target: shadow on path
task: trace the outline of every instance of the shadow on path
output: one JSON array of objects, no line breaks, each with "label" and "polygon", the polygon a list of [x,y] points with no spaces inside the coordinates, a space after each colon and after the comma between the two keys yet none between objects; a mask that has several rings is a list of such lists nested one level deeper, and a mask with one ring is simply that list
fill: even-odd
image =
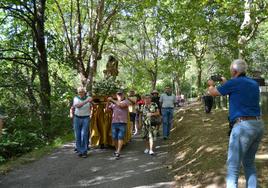
[{"label": "shadow on path", "polygon": [[14,188],[19,187],[31,188],[44,187],[85,187],[108,188],[112,187],[119,188],[126,188],[130,187],[141,188],[145,187],[148,188],[152,187],[155,188],[166,188],[173,187],[173,177],[168,171],[165,165],[167,154],[167,148],[161,145],[162,140],[156,141],[156,156],[152,156],[143,154],[144,146],[142,139],[136,136],[122,151],[122,158],[116,161],[112,155],[113,151],[112,149],[94,149],[89,152],[89,157],[85,159],[83,158],[79,158],[73,151],[73,143],[67,144],[50,155],[44,157],[40,160],[21,167],[17,169],[5,176],[0,176],[0,187],[6,188],[10,187]]}]

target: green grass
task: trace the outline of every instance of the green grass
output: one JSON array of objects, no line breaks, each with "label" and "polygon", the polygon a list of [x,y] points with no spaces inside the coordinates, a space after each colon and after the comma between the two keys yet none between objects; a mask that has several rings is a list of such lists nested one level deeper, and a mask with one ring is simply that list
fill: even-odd
[{"label": "green grass", "polygon": [[6,174],[11,171],[11,170],[16,168],[21,165],[29,163],[35,161],[52,152],[57,148],[61,147],[64,143],[69,142],[74,140],[73,134],[71,133],[62,137],[56,138],[52,143],[47,145],[43,147],[32,151],[19,157],[16,157],[12,158],[8,161],[0,165],[0,173],[1,175]]}]

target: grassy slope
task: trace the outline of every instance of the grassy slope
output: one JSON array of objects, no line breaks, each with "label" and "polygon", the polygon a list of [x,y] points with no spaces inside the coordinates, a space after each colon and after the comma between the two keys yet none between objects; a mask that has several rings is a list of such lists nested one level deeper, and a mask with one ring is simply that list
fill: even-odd
[{"label": "grassy slope", "polygon": [[[170,166],[171,169],[177,182],[178,187],[224,187],[226,170],[225,165],[227,156],[228,136],[227,137],[228,128],[227,117],[228,111],[224,110],[213,110],[211,114],[205,114],[202,105],[198,103],[181,109],[176,112],[174,127],[172,131],[170,142],[171,146],[170,156],[172,157],[173,162]],[[260,187],[268,187],[268,143],[268,136],[266,133],[258,153],[261,158],[266,153],[265,159],[257,159],[257,167],[259,176]],[[243,187],[245,181],[243,176],[239,177],[240,186]]]}]

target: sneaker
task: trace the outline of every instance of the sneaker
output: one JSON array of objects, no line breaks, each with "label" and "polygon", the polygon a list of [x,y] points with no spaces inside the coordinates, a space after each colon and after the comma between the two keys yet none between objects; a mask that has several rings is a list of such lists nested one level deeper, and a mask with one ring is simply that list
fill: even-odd
[{"label": "sneaker", "polygon": [[144,152],[144,154],[148,154],[149,153],[149,149],[145,149]]},{"label": "sneaker", "polygon": [[114,157],[116,157],[117,152],[115,151],[113,154]]},{"label": "sneaker", "polygon": [[82,157],[83,154],[82,153],[78,153],[78,156],[81,157]]},{"label": "sneaker", "polygon": [[81,157],[83,158],[87,158],[88,157],[87,153],[84,153],[84,155],[83,153]]},{"label": "sneaker", "polygon": [[115,158],[116,160],[120,159],[120,154],[118,153],[115,154]]},{"label": "sneaker", "polygon": [[150,156],[151,155],[155,155],[156,154],[152,151],[149,151]]}]

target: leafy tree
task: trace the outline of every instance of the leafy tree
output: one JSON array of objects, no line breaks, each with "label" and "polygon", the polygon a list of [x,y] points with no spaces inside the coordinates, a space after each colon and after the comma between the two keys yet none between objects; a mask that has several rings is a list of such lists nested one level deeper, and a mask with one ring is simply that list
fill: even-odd
[{"label": "leafy tree", "polygon": [[88,87],[88,88],[91,93],[94,75],[96,74],[98,61],[102,59],[102,55],[106,41],[109,36],[110,29],[112,24],[116,18],[117,13],[125,6],[121,1],[115,1],[93,0],[89,1],[85,0],[78,0],[64,1],[54,0],[54,4],[51,5],[51,10],[50,14],[53,15],[50,21],[53,26],[55,19],[62,24],[60,28],[58,24],[54,26],[54,33],[61,39],[63,43],[67,44],[64,49],[69,59],[72,67],[77,70],[80,75],[81,84]]},{"label": "leafy tree", "polygon": [[[51,91],[48,72],[48,68],[47,53],[45,41],[45,16],[46,0],[30,1],[21,1],[15,0],[13,1],[2,1],[0,5],[0,9],[4,10],[6,13],[5,19],[10,18],[10,22],[11,21],[19,20],[26,27],[30,28],[30,30],[32,41],[32,49],[30,53],[34,55],[28,55],[27,51],[21,50],[15,46],[11,48],[7,46],[3,48],[2,52],[15,52],[15,56],[9,53],[3,53],[1,59],[11,61],[18,64],[22,64],[28,67],[28,68],[35,69],[32,73],[31,80],[33,80],[35,76],[35,70],[39,78],[40,90],[39,94],[40,98],[40,108],[41,116],[43,127],[50,127],[51,112],[51,108],[50,101]],[[34,97],[32,102],[36,103]],[[29,90],[29,94],[33,96]],[[25,48],[29,47],[29,44]],[[19,54],[19,56],[16,55]]]}]

